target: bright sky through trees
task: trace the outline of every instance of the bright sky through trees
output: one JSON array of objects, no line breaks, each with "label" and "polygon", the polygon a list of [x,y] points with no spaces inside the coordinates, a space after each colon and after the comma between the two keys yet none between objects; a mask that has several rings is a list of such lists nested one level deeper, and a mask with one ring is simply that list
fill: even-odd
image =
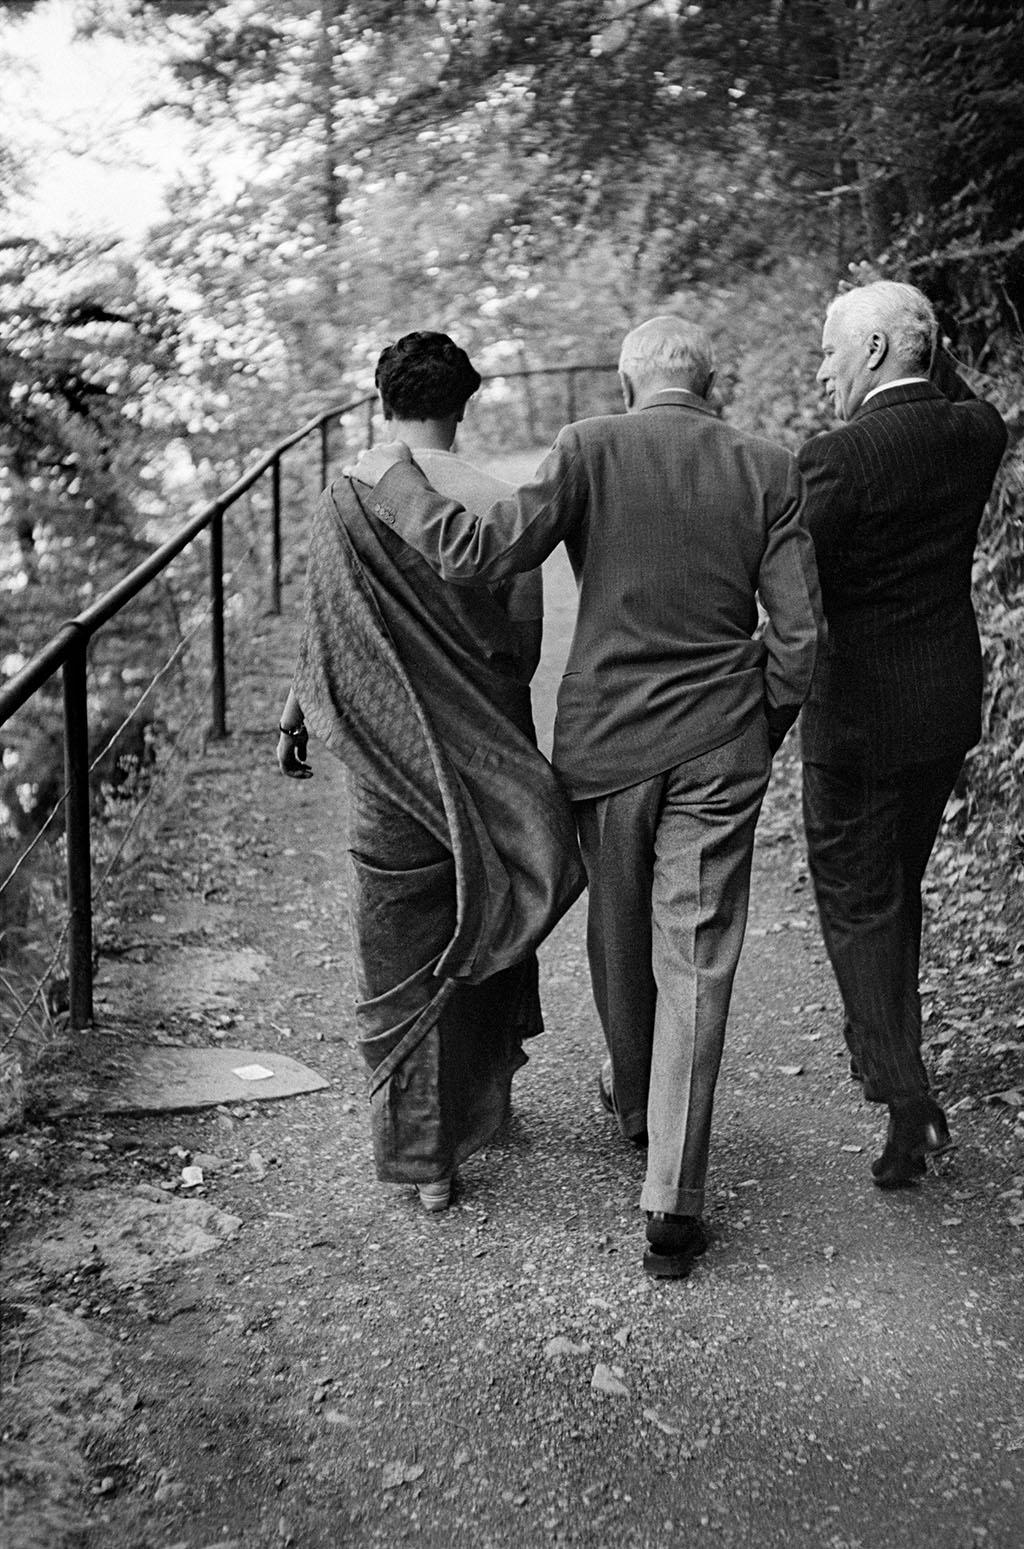
[{"label": "bright sky through trees", "polygon": [[0,55],[15,64],[4,71],[4,136],[19,153],[27,153],[28,185],[22,199],[14,202],[9,218],[21,229],[42,236],[82,232],[138,238],[161,215],[163,190],[185,153],[188,130],[165,114],[139,121],[141,104],[157,73],[157,64],[140,48],[103,35],[87,42],[75,41],[73,0],[50,0],[23,18],[12,20],[9,12],[0,13]]}]

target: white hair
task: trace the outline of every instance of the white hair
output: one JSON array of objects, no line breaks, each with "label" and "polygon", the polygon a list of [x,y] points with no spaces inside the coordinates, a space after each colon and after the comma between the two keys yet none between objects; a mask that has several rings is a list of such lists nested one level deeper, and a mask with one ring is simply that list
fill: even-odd
[{"label": "white hair", "polygon": [[846,329],[861,330],[866,338],[874,329],[885,333],[895,361],[899,364],[915,370],[927,370],[931,363],[938,326],[933,306],[923,292],[910,284],[882,280],[839,294],[828,306],[825,319],[834,318]]},{"label": "white hair", "polygon": [[638,326],[625,337],[620,351],[619,371],[635,380],[645,381],[655,378],[682,378],[694,384],[701,392],[714,369],[714,352],[710,337],[703,328],[674,315],[663,315],[651,319]]}]

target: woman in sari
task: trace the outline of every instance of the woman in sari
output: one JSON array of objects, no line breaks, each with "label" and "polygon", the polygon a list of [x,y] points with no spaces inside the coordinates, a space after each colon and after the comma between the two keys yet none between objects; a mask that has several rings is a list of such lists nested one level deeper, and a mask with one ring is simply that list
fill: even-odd
[{"label": "woman in sari", "polygon": [[[445,1209],[459,1162],[488,1143],[508,1113],[513,1072],[525,1062],[522,1040],[542,1031],[535,948],[583,889],[571,811],[547,762],[536,748],[528,684],[540,651],[540,574],[496,586],[447,584],[363,506],[366,488],[343,476],[325,491],[314,515],[306,583],[304,629],[293,684],[281,716],[278,762],[286,775],[308,777],[306,724],[344,763],[348,772],[350,881],[359,999],[356,1009],[359,1045],[370,1069],[371,1126],[377,1174],[386,1181],[414,1183],[427,1210]],[[392,436],[406,442],[437,489],[461,502],[488,505],[503,492],[498,483],[449,452],[468,400],[481,383],[467,356],[443,333],[414,333],[383,350],[375,377]]]}]

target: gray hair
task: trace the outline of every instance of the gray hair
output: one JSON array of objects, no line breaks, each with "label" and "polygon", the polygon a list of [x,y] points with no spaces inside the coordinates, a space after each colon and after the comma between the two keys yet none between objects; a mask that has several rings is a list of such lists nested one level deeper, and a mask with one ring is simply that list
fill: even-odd
[{"label": "gray hair", "polygon": [[620,351],[619,371],[635,380],[644,381],[654,378],[680,377],[697,384],[702,388],[715,368],[712,340],[703,328],[674,315],[656,316],[638,326],[625,337]]},{"label": "gray hair", "polygon": [[911,284],[882,280],[839,294],[829,305],[825,318],[835,317],[847,329],[861,330],[865,337],[876,329],[886,334],[896,363],[917,370],[927,370],[931,363],[938,327],[934,309],[925,294]]}]

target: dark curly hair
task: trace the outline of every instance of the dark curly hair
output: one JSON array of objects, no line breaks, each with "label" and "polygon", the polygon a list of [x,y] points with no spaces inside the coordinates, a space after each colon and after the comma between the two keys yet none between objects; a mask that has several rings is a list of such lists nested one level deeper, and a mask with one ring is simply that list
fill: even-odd
[{"label": "dark curly hair", "polygon": [[481,377],[473,367],[467,354],[444,333],[421,331],[407,334],[381,352],[374,377],[386,417],[420,421],[443,418],[462,411],[466,402],[481,385]]}]

